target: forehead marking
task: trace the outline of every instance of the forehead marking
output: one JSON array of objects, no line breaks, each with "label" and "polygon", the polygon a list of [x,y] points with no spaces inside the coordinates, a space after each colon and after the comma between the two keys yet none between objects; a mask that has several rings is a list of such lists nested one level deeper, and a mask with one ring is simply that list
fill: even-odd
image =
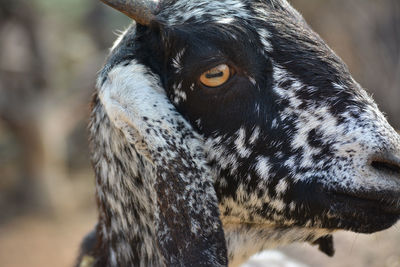
[{"label": "forehead marking", "polygon": [[229,24],[234,23],[235,19],[231,17],[226,17],[228,18],[223,18],[217,21],[216,22],[220,24]]},{"label": "forehead marking", "polygon": [[274,50],[273,49],[272,45],[269,40],[270,39],[272,38],[270,33],[265,29],[259,29],[258,31],[260,38],[262,44],[264,48],[264,50],[270,53]]},{"label": "forehead marking", "polygon": [[201,0],[189,0],[187,1],[177,1],[176,3],[162,7],[161,11],[159,15],[161,18],[165,18],[166,22],[170,26],[181,24],[193,19],[198,23],[209,23],[210,19],[221,24],[228,24],[234,22],[235,17],[243,21],[250,16],[247,11],[243,2],[236,0],[229,0],[213,1],[213,2]]},{"label": "forehead marking", "polygon": [[175,72],[178,73],[180,73],[183,69],[182,62],[182,58],[186,50],[186,48],[184,48],[180,50],[173,59],[172,62],[173,67],[175,68]]}]

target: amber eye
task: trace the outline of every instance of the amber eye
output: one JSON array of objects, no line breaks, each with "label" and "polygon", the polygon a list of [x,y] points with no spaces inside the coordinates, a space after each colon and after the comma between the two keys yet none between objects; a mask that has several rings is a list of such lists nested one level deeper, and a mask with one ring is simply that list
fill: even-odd
[{"label": "amber eye", "polygon": [[227,64],[222,64],[208,70],[201,75],[200,78],[200,82],[204,85],[208,87],[216,87],[220,86],[224,84],[228,81],[232,74],[232,71]]}]

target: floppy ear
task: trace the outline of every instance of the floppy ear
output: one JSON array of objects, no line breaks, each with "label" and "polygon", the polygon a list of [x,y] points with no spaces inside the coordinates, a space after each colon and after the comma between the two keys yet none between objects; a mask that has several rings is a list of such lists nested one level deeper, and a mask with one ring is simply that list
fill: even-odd
[{"label": "floppy ear", "polygon": [[141,173],[142,180],[154,183],[154,189],[157,201],[158,216],[155,216],[158,242],[161,252],[165,258],[166,266],[227,266],[227,260],[225,239],[219,215],[218,202],[213,185],[212,175],[205,159],[202,139],[181,116],[170,102],[160,84],[159,78],[143,65],[132,59],[129,63],[121,64],[112,68],[103,84],[99,88],[99,96],[109,118],[114,126],[122,131],[124,136],[129,143],[134,144],[136,150],[144,160],[150,163],[152,171]]}]

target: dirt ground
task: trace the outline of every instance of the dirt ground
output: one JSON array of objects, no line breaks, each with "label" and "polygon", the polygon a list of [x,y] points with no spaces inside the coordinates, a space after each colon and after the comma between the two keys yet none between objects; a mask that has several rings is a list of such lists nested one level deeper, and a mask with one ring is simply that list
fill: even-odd
[{"label": "dirt ground", "polygon": [[96,215],[94,211],[87,213],[74,214],[61,218],[50,218],[34,216],[24,217],[17,218],[0,227],[0,267],[72,267],[77,254],[80,242],[85,234],[89,232],[94,225],[96,220]]},{"label": "dirt ground", "polygon": [[[96,215],[95,211],[74,213],[57,218],[33,215],[16,218],[0,226],[0,267],[72,267],[77,253],[80,241],[85,234],[90,231],[96,221]],[[311,267],[323,266],[330,267],[400,267],[400,223],[389,230],[372,235],[365,235],[340,232],[335,234],[336,254],[333,258],[326,257],[314,247],[304,244],[293,245],[281,250],[288,256]]]}]

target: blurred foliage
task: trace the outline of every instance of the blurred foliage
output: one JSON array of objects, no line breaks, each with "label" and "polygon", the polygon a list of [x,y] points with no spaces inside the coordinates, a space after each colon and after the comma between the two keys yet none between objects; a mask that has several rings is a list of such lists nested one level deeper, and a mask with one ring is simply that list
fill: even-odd
[{"label": "blurred foliage", "polygon": [[88,11],[90,7],[91,3],[90,1],[72,0],[65,1],[61,0],[33,0],[32,2],[37,6],[37,10],[41,10],[41,14],[49,14],[56,15],[60,21],[64,21],[65,23],[78,22]]}]

